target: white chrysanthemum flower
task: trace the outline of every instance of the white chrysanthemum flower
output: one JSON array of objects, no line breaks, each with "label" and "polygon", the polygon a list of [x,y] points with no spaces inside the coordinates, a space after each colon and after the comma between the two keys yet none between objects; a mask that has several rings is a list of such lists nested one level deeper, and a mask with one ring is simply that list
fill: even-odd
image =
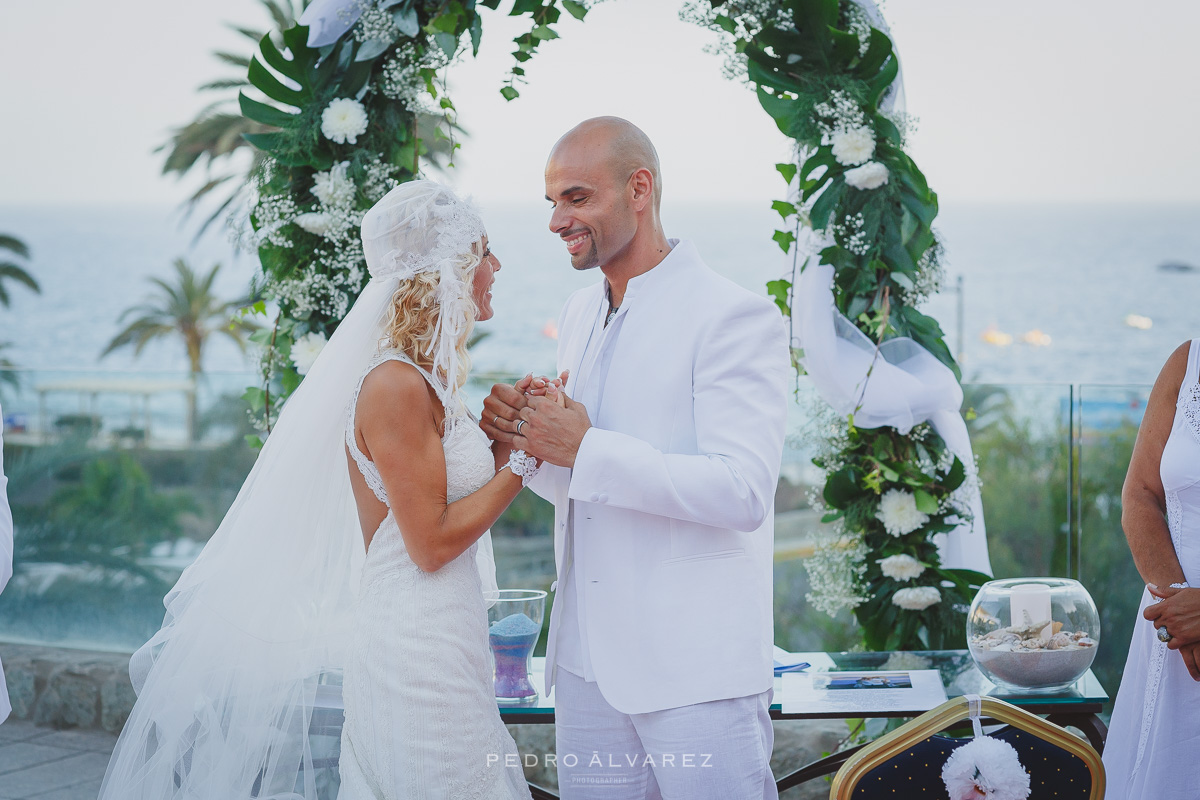
[{"label": "white chrysanthemum flower", "polygon": [[293,343],[291,350],[291,358],[297,372],[301,375],[305,375],[314,363],[327,342],[324,334],[313,332],[302,336]]},{"label": "white chrysanthemum flower", "polygon": [[362,104],[352,98],[337,98],[330,102],[322,114],[321,130],[323,135],[335,143],[344,144],[355,144],[358,136],[366,132],[368,119],[366,112]]},{"label": "white chrysanthemum flower", "polygon": [[332,167],[329,171],[315,173],[312,194],[320,201],[323,206],[333,208],[349,206],[353,204],[356,188],[354,182],[348,175],[349,162],[340,162]]},{"label": "white chrysanthemum flower", "polygon": [[936,604],[941,601],[941,592],[935,587],[925,586],[900,589],[893,594],[892,599],[893,604],[903,609],[917,611],[922,610]]},{"label": "white chrysanthemum flower", "polygon": [[332,225],[332,221],[329,215],[323,212],[308,212],[297,216],[294,221],[298,225],[303,229],[308,232],[323,236],[331,230]]},{"label": "white chrysanthemum flower", "polygon": [[898,489],[892,489],[882,495],[876,516],[883,524],[888,534],[898,537],[910,533],[924,526],[929,520],[929,516],[917,509],[914,495],[910,492]]},{"label": "white chrysanthemum flower", "polygon": [[886,166],[878,162],[870,161],[862,165],[846,171],[844,175],[847,184],[859,190],[872,190],[888,183],[889,172]]},{"label": "white chrysanthemum flower", "polygon": [[898,581],[906,581],[914,579],[924,572],[926,566],[914,557],[904,554],[899,554],[880,559],[878,562],[884,575]]},{"label": "white chrysanthemum flower", "polygon": [[838,162],[846,166],[852,166],[862,164],[872,158],[875,152],[876,144],[874,133],[869,127],[863,126],[850,129],[836,129],[831,136],[832,153]]},{"label": "white chrysanthemum flower", "polygon": [[1026,800],[1031,794],[1030,776],[1021,764],[1016,749],[1007,742],[987,736],[977,738],[953,751],[945,763],[941,776],[951,800]]}]

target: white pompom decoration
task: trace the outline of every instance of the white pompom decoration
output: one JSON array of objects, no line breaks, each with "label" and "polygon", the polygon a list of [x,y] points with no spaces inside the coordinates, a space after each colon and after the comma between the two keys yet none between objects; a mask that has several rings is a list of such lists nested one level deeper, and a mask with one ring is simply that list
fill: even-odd
[{"label": "white pompom decoration", "polygon": [[988,736],[980,736],[953,752],[943,767],[942,778],[951,800],[1026,800],[1031,794],[1030,777],[1020,762],[1016,750],[1009,743]]}]

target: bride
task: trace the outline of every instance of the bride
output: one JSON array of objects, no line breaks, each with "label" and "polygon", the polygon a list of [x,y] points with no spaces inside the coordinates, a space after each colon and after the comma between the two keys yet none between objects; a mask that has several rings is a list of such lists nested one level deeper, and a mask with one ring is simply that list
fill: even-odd
[{"label": "bride", "polygon": [[131,658],[131,676],[139,697],[115,749],[99,796],[104,800],[181,798],[327,800],[318,741],[329,714],[330,685],[342,678],[345,714],[339,759],[341,800],[409,798],[529,798],[517,757],[495,703],[487,647],[486,595],[497,586],[488,529],[537,469],[535,460],[488,441],[467,411],[460,393],[469,365],[465,346],[476,320],[492,316],[490,289],[499,266],[475,211],[437,183],[416,180],[391,190],[362,220],[363,250],[372,279],[292,397],[222,525],[165,599],[167,613],[161,630]]}]

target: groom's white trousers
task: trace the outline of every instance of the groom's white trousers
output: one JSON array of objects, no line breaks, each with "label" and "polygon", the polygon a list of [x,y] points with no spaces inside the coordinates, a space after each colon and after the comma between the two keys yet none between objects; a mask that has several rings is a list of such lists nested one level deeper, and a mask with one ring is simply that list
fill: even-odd
[{"label": "groom's white trousers", "polygon": [[560,796],[565,800],[777,800],[778,796],[769,761],[773,745],[773,730],[769,716],[770,692],[641,714],[626,715],[609,706],[596,685],[560,667],[555,684],[556,745]]}]

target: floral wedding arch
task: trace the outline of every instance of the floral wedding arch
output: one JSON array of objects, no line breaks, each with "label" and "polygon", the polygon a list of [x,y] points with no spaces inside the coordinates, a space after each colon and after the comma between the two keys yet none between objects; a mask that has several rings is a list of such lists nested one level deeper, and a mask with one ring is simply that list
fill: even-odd
[{"label": "floral wedding arch", "polygon": [[[963,646],[965,606],[989,570],[973,458],[961,415],[960,374],[937,323],[917,307],[939,288],[941,247],[932,226],[938,210],[936,195],[905,150],[909,119],[903,112],[900,66],[886,25],[872,0],[689,0],[680,16],[720,33],[729,66],[753,86],[764,109],[796,144],[796,161],[777,165],[790,197],[773,203],[783,222],[773,238],[794,259],[791,274],[766,286],[792,327],[796,370],[809,375],[832,411],[818,464],[825,472],[824,491],[815,501],[833,530],[809,561],[813,606],[829,613],[853,608],[869,649],[928,649]],[[425,144],[418,135],[417,113],[445,115],[439,136],[454,136],[454,105],[446,93],[445,70],[467,45],[476,53],[483,33],[479,5],[496,11],[502,0],[315,0],[291,29],[282,32],[283,49],[264,36],[248,77],[267,102],[240,96],[243,116],[276,129],[246,137],[267,156],[252,179],[255,195],[249,217],[262,268],[257,287],[279,312],[262,334],[262,382],[245,393],[265,431],[368,279],[358,240],[361,216],[388,189],[418,176]],[[515,64],[500,92],[511,101],[540,43],[559,37],[553,27],[565,12],[583,20],[591,4],[580,0],[514,0],[508,14],[530,17],[530,30],[515,40]]]}]

